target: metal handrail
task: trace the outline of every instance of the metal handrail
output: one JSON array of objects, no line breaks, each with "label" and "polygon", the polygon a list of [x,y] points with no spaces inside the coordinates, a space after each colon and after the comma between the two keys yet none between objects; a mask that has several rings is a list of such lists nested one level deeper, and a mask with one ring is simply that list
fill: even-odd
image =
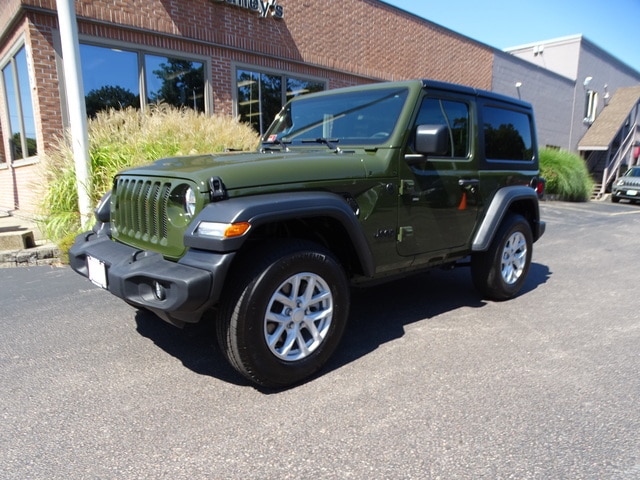
[{"label": "metal handrail", "polygon": [[619,177],[619,168],[625,158],[635,144],[635,139],[638,128],[638,123],[636,122],[630,130],[628,135],[627,135],[611,161],[606,166],[603,173],[603,180],[599,194],[603,195],[609,182],[615,180]]}]

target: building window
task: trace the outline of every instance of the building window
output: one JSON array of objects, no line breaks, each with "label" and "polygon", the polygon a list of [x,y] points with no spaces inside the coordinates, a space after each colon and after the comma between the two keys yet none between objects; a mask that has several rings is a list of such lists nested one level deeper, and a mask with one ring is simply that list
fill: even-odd
[{"label": "building window", "polygon": [[187,107],[204,113],[205,108],[204,85],[204,63],[169,57],[164,57],[146,54],[144,55],[145,63],[145,79],[147,103],[164,103],[179,107]]},{"label": "building window", "polygon": [[80,48],[87,115],[93,117],[98,111],[111,108],[118,109],[129,107],[139,108],[145,105],[156,103],[162,103],[180,107],[191,108],[201,112],[205,112],[205,84],[204,63],[188,59],[155,55],[147,53],[93,45],[81,44]]},{"label": "building window", "polygon": [[274,73],[257,72],[239,68],[236,75],[237,95],[237,114],[242,122],[250,123],[256,131],[263,135],[282,107],[289,99],[302,94],[325,90],[327,84],[322,81],[307,80]]},{"label": "building window", "polygon": [[7,64],[2,67],[2,80],[6,98],[7,108],[9,115],[10,139],[9,137],[10,151],[9,157],[12,161],[25,159],[37,155],[36,131],[28,69],[27,58],[24,45],[9,60]]},{"label": "building window", "polygon": [[587,125],[591,125],[595,121],[597,113],[598,103],[598,92],[589,89],[586,93],[585,105],[583,123]]}]

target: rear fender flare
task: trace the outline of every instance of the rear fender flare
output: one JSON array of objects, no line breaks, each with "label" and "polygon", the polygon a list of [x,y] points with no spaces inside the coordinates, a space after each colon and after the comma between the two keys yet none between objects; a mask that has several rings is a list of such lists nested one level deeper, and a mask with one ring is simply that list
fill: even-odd
[{"label": "rear fender flare", "polygon": [[475,235],[472,244],[472,251],[486,251],[489,247],[506,214],[510,211],[511,207],[514,203],[525,204],[529,214],[527,217],[533,222],[532,227],[533,241],[536,241],[544,233],[544,222],[540,222],[539,207],[538,199],[535,190],[527,186],[509,186],[499,190],[493,198],[487,210],[486,214]]}]

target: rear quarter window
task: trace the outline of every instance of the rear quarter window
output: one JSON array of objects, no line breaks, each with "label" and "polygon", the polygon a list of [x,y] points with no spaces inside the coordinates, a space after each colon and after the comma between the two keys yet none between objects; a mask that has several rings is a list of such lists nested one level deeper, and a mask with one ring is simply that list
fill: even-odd
[{"label": "rear quarter window", "polygon": [[486,160],[513,161],[534,161],[533,131],[531,116],[524,112],[503,108],[485,105],[482,112],[485,154]]}]

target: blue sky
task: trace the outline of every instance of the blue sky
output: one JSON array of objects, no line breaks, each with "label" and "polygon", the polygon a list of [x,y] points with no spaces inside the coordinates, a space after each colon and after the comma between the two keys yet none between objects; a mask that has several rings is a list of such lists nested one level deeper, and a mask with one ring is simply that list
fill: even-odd
[{"label": "blue sky", "polygon": [[456,0],[452,2],[440,0],[385,0],[383,1],[481,42],[500,49],[556,38],[580,34],[636,70],[640,72],[640,0]]}]

